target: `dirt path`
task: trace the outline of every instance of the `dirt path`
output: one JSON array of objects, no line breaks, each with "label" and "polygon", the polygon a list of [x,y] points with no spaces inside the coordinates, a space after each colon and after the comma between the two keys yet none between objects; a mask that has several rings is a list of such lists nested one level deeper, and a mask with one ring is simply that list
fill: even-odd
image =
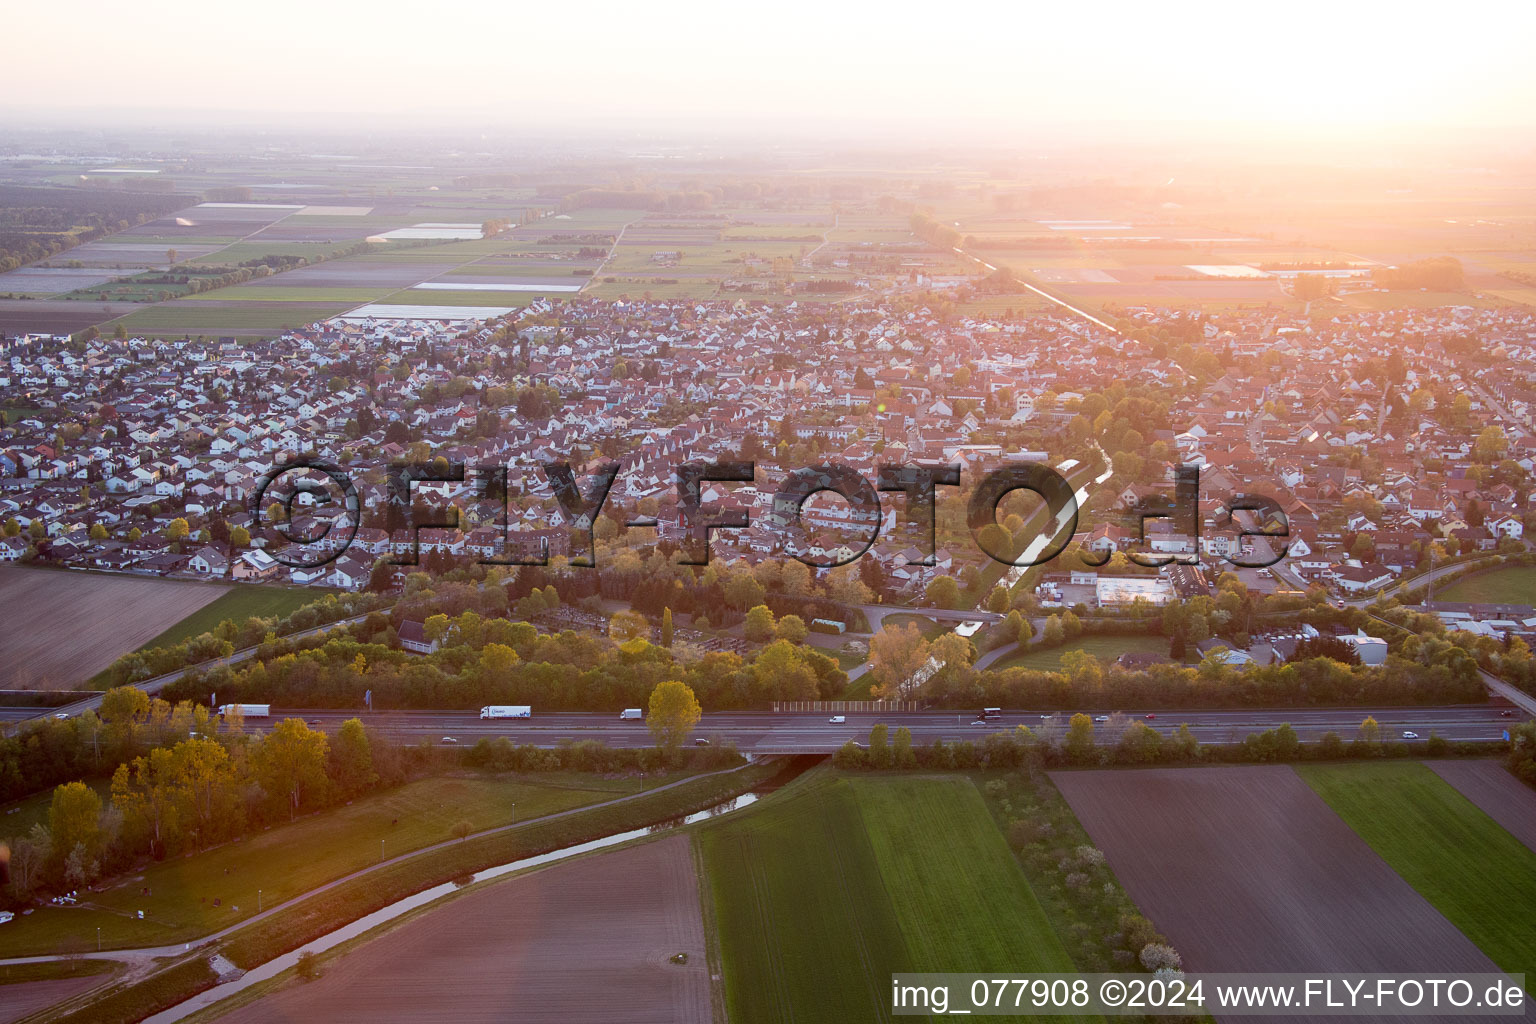
[{"label": "dirt path", "polygon": [[[325,1021],[329,1024],[416,1024],[438,1020],[477,1024],[513,1020],[535,1024],[653,1024],[707,1024],[710,1019],[710,996],[699,894],[689,836],[676,835],[600,855],[581,858],[511,879],[433,910],[329,963],[319,981],[291,986],[219,1018],[232,1024]],[[671,963],[670,956],[686,954],[687,964]]]}]

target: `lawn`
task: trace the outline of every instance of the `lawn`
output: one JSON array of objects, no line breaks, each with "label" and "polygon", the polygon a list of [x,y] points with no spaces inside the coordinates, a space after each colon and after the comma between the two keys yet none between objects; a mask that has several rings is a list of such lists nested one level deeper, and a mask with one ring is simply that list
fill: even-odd
[{"label": "lawn", "polygon": [[[1536,953],[1536,855],[1422,763],[1395,763],[1297,766],[1295,770],[1394,870],[1505,971],[1531,973]],[[1527,978],[1527,992],[1536,991],[1536,978]]]},{"label": "lawn", "polygon": [[1521,566],[1496,569],[1464,578],[1436,591],[1435,600],[1461,602],[1517,604],[1530,604],[1536,601],[1536,567]]},{"label": "lawn", "polygon": [[953,625],[945,625],[920,614],[903,612],[884,616],[882,620],[882,628],[887,627],[895,629],[904,628],[908,625],[915,625],[927,640],[935,639],[950,629]]},{"label": "lawn", "polygon": [[1062,656],[1072,650],[1082,650],[1092,654],[1102,662],[1110,663],[1126,652],[1144,652],[1167,656],[1168,642],[1165,637],[1144,635],[1102,636],[1086,636],[1058,647],[1028,651],[1001,660],[992,667],[996,670],[1012,668],[1024,668],[1039,671],[1055,671],[1060,668]]},{"label": "lawn", "polygon": [[324,599],[325,594],[309,589],[246,585],[233,589],[173,625],[143,645],[140,650],[171,646],[210,631],[227,619],[239,624],[251,617],[283,618],[304,605]]},{"label": "lawn", "polygon": [[[52,951],[69,940],[94,939],[98,925],[105,949],[185,941],[233,924],[257,912],[257,890],[265,907],[296,897],[326,882],[390,857],[452,838],[452,826],[467,819],[476,831],[640,791],[662,781],[552,773],[533,776],[434,777],[415,782],[209,850],[157,863],[101,893],[91,894],[87,906],[69,908],[44,907],[0,930],[0,957]],[[146,913],[142,921],[133,916],[140,909]]]},{"label": "lawn", "polygon": [[1074,968],[970,778],[820,775],[788,789],[749,812],[701,829],[698,841],[715,910],[729,1015],[732,1022],[890,1020],[889,974],[898,971],[1060,971]]}]

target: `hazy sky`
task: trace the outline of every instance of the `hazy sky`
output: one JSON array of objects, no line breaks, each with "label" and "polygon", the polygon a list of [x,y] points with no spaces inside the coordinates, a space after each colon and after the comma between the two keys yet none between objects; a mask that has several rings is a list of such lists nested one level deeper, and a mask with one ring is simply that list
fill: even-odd
[{"label": "hazy sky", "polygon": [[1057,4],[724,3],[719,0],[559,4],[512,0],[448,3],[281,1],[238,5],[186,0],[13,4],[5,13],[7,76],[0,107],[16,113],[137,109],[388,113],[412,121],[497,123],[645,119],[741,122],[754,118],[872,126],[966,124],[981,128],[1053,121],[1172,119],[1318,125],[1487,123],[1529,125],[1536,121],[1535,3],[1466,3],[1447,6],[1350,2]]}]

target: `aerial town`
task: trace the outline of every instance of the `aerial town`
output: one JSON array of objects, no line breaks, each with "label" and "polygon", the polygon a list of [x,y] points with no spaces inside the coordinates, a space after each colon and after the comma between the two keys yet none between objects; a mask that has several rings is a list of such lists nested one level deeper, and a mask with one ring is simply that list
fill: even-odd
[{"label": "aerial town", "polygon": [[388,6],[277,2],[249,9],[166,0],[148,5],[11,5],[0,108],[0,1024],[884,1024],[972,1015],[1048,1021],[1529,1020],[1536,981],[1536,197],[1536,5],[1472,3],[1433,13],[1348,3],[1027,5],[913,12],[834,3]]}]

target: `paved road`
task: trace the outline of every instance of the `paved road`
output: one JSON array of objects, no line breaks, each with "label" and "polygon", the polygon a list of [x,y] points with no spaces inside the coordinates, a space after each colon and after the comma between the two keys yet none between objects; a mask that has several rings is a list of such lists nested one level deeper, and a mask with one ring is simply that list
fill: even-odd
[{"label": "paved road", "polygon": [[[1426,708],[1374,708],[1195,710],[1143,709],[1125,713],[1125,717],[1141,719],[1160,731],[1171,732],[1185,722],[1203,743],[1239,742],[1249,734],[1290,722],[1303,740],[1315,740],[1331,730],[1350,740],[1368,715],[1379,721],[1384,739],[1398,739],[1405,730],[1427,738],[1431,731],[1449,740],[1497,740],[1518,717],[1502,718],[1504,708],[1492,705],[1462,705]],[[733,741],[744,754],[833,753],[849,739],[865,740],[871,727],[878,723],[911,728],[915,743],[984,738],[987,733],[1023,725],[1042,729],[1042,713],[1011,710],[985,726],[973,725],[975,710],[846,715],[846,723],[831,725],[828,713],[719,712],[704,715],[694,736]],[[482,738],[504,736],[515,743],[551,747],[574,740],[597,740],[613,747],[647,747],[654,742],[644,721],[619,721],[616,713],[550,712],[527,720],[479,718],[475,711],[392,712],[289,710],[277,708],[270,720],[245,719],[248,731],[262,731],[281,717],[299,717],[329,731],[353,716],[411,743],[426,739],[442,744],[448,736],[458,745],[470,745]],[[1071,713],[1058,713],[1044,727],[1064,730]],[[1095,716],[1114,714],[1105,710],[1081,709]]]}]

